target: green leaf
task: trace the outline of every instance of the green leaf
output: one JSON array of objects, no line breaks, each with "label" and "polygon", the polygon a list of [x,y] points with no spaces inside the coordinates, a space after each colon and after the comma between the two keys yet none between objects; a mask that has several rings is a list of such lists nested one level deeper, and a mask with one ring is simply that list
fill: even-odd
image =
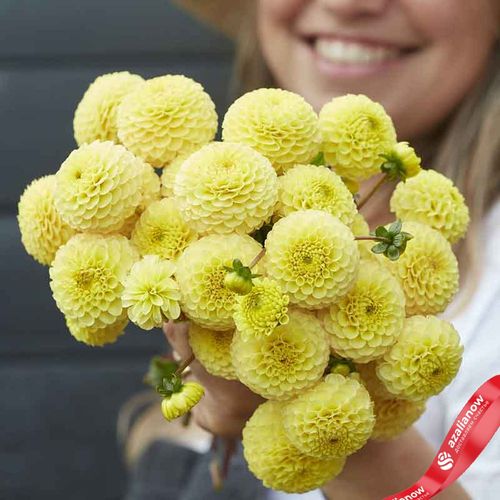
[{"label": "green leaf", "polygon": [[314,158],[311,162],[312,165],[320,166],[324,166],[325,164],[325,160],[323,152],[319,152]]},{"label": "green leaf", "polygon": [[392,261],[398,260],[400,253],[398,249],[395,246],[391,245],[387,248],[387,249],[385,253],[386,256]]},{"label": "green leaf", "polygon": [[413,235],[409,233],[403,231],[399,234],[402,234],[405,238],[406,241],[411,241],[409,240],[413,239]]},{"label": "green leaf", "polygon": [[378,237],[384,237],[386,238],[390,236],[390,235],[387,229],[383,226],[378,226],[375,230],[375,235]]},{"label": "green leaf", "polygon": [[395,235],[401,232],[402,227],[402,223],[401,220],[398,219],[389,226],[389,233],[392,233],[390,234]]},{"label": "green leaf", "polygon": [[392,244],[396,247],[398,248],[402,248],[402,246],[406,244],[405,236],[400,233],[399,233],[394,236]]},{"label": "green leaf", "polygon": [[156,356],[151,359],[148,371],[144,378],[144,382],[154,388],[162,384],[162,380],[166,377],[168,377],[176,371],[179,365],[174,361],[170,359],[160,356]]},{"label": "green leaf", "polygon": [[386,252],[388,248],[388,244],[386,243],[382,243],[382,242],[375,245],[371,248],[371,251],[376,254],[382,254]]},{"label": "green leaf", "polygon": [[233,262],[233,269],[237,271],[243,268],[244,267],[240,259],[234,259]]}]

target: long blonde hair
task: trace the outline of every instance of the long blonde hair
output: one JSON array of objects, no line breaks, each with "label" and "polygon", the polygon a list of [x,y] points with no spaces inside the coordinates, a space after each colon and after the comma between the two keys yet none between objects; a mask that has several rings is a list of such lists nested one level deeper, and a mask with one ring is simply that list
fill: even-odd
[{"label": "long blonde hair", "polygon": [[[457,249],[462,274],[467,276],[465,297],[469,298],[476,286],[479,275],[479,264],[481,257],[481,222],[494,201],[500,196],[500,133],[498,129],[500,122],[500,41],[493,48],[490,62],[484,76],[464,100],[455,112],[432,138],[422,141],[424,162],[427,166],[441,172],[451,179],[463,194],[470,209],[471,221],[467,235]],[[247,21],[242,28],[236,41],[236,55],[232,91],[235,96],[260,87],[274,87],[275,83],[262,54],[257,37],[255,8],[246,15]]]}]

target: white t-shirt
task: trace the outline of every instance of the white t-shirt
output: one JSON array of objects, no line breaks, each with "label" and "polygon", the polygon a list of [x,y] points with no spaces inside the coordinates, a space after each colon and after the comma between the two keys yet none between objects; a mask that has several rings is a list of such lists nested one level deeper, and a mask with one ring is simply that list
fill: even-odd
[{"label": "white t-shirt", "polygon": [[[415,426],[421,433],[437,450],[441,444],[453,422],[466,402],[477,388],[488,379],[500,373],[500,201],[494,205],[485,221],[482,236],[484,255],[482,263],[482,271],[477,288],[469,304],[460,312],[453,315],[453,304],[444,316],[453,323],[460,335],[465,348],[462,365],[457,377],[440,395],[429,400],[426,412]],[[497,432],[481,455],[460,478],[460,482],[474,500],[496,500],[500,498],[500,432]],[[295,495],[273,492],[269,494],[269,500],[320,500],[324,498],[319,491],[313,491],[306,494]]]}]

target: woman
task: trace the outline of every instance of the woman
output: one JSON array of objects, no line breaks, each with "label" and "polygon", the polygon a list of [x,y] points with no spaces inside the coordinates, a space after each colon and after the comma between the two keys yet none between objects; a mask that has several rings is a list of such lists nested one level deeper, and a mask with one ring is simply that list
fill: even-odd
[{"label": "woman", "polygon": [[[420,434],[414,428],[390,443],[371,443],[349,459],[343,473],[324,488],[326,497],[337,499],[378,499],[411,485],[428,467],[435,453],[422,436],[438,446],[464,402],[480,384],[500,370],[498,355],[500,344],[496,325],[500,319],[499,261],[493,250],[495,240],[500,244],[500,205],[496,204],[500,191],[500,134],[494,127],[500,123],[500,73],[498,36],[500,5],[496,0],[299,0],[222,1],[202,2],[191,0],[182,4],[237,39],[237,69],[240,91],[266,86],[278,86],[302,94],[317,110],[333,97],[347,93],[362,93],[383,104],[394,120],[400,140],[409,140],[423,157],[425,164],[451,177],[465,195],[471,211],[471,225],[467,238],[460,251],[463,282],[463,306],[453,320],[465,344],[464,362],[457,380],[441,395],[430,402],[428,413],[419,424]],[[236,437],[259,402],[244,386],[210,376],[195,362],[192,370],[208,392],[194,412],[195,421],[202,427],[218,435]],[[482,500],[496,498],[500,489],[500,440],[498,435],[464,479],[464,484],[474,498]],[[391,219],[387,210],[390,190],[381,190],[363,212],[372,226]],[[185,327],[169,328],[165,331],[173,348],[183,357],[189,354]],[[439,497],[460,500],[470,497],[460,486],[454,485]]]}]

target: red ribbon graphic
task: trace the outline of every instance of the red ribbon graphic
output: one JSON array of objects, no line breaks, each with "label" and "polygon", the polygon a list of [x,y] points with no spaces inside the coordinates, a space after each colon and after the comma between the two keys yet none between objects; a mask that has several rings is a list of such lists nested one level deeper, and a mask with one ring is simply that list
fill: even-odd
[{"label": "red ribbon graphic", "polygon": [[437,454],[428,470],[414,485],[407,489],[384,498],[383,500],[415,500],[432,498],[459,478],[476,459],[491,439],[500,426],[500,375],[496,375],[481,385],[465,405],[451,427]]}]

